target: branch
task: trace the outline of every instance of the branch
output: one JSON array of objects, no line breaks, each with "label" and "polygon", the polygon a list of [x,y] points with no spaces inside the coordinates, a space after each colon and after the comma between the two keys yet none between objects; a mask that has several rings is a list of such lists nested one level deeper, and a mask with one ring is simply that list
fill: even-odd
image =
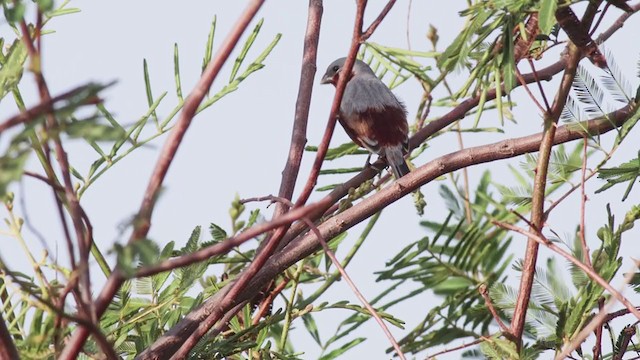
[{"label": "branch", "polygon": [[0,311],[0,359],[19,359],[20,357],[14,342],[10,333],[2,316],[2,311]]},{"label": "branch", "polygon": [[389,0],[385,7],[383,9],[375,20],[371,24],[361,35],[361,42],[365,42],[373,33],[386,16],[391,9],[395,5],[396,0]]},{"label": "branch", "polygon": [[[170,166],[199,105],[209,90],[211,85],[247,27],[265,0],[253,0],[247,7],[221,46],[213,60],[208,64],[196,86],[185,100],[182,112],[167,139],[157,162],[146,191],[139,211],[136,218],[134,229],[129,242],[136,241],[145,237],[149,230],[151,217],[154,207],[156,197]],[[102,315],[125,278],[118,271],[114,271],[108,279],[101,293],[95,302],[95,310],[98,317]],[[87,329],[78,328],[73,334],[60,356],[60,359],[74,359],[81,349],[89,333]]]},{"label": "branch", "polygon": [[[314,80],[317,67],[316,63],[321,21],[323,10],[322,0],[309,0],[309,10],[304,45],[301,75],[291,140],[290,148],[286,164],[282,174],[282,179],[279,193],[279,197],[291,200],[299,172],[300,166],[304,152],[304,147],[307,141],[306,134],[310,104]],[[283,214],[286,210],[284,204],[278,202],[273,218],[275,218]]]},{"label": "branch", "polygon": [[[565,71],[557,94],[550,111],[545,114],[543,138],[540,144],[538,161],[536,167],[533,188],[531,209],[530,232],[540,233],[544,225],[544,206],[548,167],[557,127],[557,123],[565,104],[573,82],[578,64],[581,58],[581,50],[573,45],[569,45]],[[511,325],[511,334],[516,341],[519,349],[522,344],[522,337],[534,279],[539,244],[531,237],[527,244],[519,290]]]},{"label": "branch", "polygon": [[490,297],[488,289],[486,284],[481,284],[478,290],[485,302],[485,305],[491,314],[501,330],[504,334],[509,334],[509,328],[505,325],[497,311],[493,305]]},{"label": "branch", "polygon": [[[71,98],[79,94],[88,89],[92,85],[82,85],[71,90],[45,101],[43,101],[36,105],[6,120],[0,124],[0,133],[14,126],[24,123],[28,123],[45,114],[46,113],[53,111],[54,104]],[[101,101],[96,97],[89,98],[79,105],[86,105],[95,104]]]}]

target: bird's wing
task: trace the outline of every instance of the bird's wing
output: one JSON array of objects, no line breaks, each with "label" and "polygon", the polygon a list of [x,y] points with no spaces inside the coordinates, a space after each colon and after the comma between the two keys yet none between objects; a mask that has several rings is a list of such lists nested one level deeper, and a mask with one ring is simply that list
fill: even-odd
[{"label": "bird's wing", "polygon": [[350,80],[346,88],[341,106],[344,113],[360,113],[373,110],[381,111],[386,107],[404,107],[384,83],[374,76],[367,76],[365,77],[355,77]]}]

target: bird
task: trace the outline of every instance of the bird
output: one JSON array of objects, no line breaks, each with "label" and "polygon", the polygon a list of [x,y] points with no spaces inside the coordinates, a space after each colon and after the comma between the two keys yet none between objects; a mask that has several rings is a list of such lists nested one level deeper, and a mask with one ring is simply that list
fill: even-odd
[{"label": "bird", "polygon": [[[358,145],[366,149],[373,154],[377,154],[386,161],[396,179],[408,174],[410,170],[405,160],[405,156],[408,152],[408,131],[407,112],[405,106],[377,76],[371,68],[364,62],[356,59],[351,74],[348,74],[348,81],[343,95],[338,114],[338,120],[349,137]],[[321,84],[331,84],[336,86],[339,78],[345,75],[342,70],[347,58],[339,58],[330,64],[321,80]]]}]

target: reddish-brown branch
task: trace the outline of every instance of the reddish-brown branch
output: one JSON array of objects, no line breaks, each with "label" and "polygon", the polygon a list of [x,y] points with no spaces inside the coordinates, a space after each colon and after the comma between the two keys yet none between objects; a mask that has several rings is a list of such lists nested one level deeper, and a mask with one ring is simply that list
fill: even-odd
[{"label": "reddish-brown branch", "polygon": [[478,290],[485,302],[485,305],[498,325],[502,332],[508,335],[509,333],[509,328],[505,325],[492,303],[486,284],[481,284]]},{"label": "reddish-brown branch", "polygon": [[263,317],[265,317],[271,307],[276,296],[282,292],[286,287],[291,280],[289,277],[285,277],[261,302],[254,316],[252,321],[252,325],[257,325]]},{"label": "reddish-brown branch", "polygon": [[[596,337],[595,343],[593,349],[593,359],[595,360],[599,360],[602,352],[602,342],[603,324],[599,324],[596,329],[595,333]],[[598,307],[600,312],[603,312],[604,310],[605,299],[601,296],[598,300]]]},{"label": "reddish-brown branch", "polygon": [[[544,205],[548,166],[557,128],[557,123],[572,85],[578,63],[582,57],[580,51],[577,47],[569,45],[565,72],[550,112],[545,114],[545,127],[542,140],[540,144],[539,153],[534,179],[531,210],[531,231],[542,231],[544,224]],[[511,334],[514,339],[521,341],[525,323],[527,310],[534,280],[539,244],[533,239],[529,239],[525,254],[518,296],[515,307],[511,327]],[[519,341],[518,347],[522,346]]]},{"label": "reddish-brown branch", "polygon": [[363,42],[367,40],[373,33],[386,16],[391,9],[395,5],[396,0],[389,0],[385,7],[383,9],[378,16],[370,25],[360,36],[360,41]]},{"label": "reddish-brown branch", "polygon": [[[199,105],[209,91],[211,85],[247,27],[265,0],[254,0],[249,4],[232,29],[215,56],[205,69],[202,76],[190,94],[185,100],[181,115],[174,126],[165,143],[150,179],[140,208],[135,221],[134,229],[129,242],[136,241],[145,237],[149,230],[152,213],[154,208],[155,200],[170,166]],[[98,317],[103,313],[123,280],[118,271],[114,271],[108,280],[100,295],[95,302]],[[73,334],[62,353],[60,359],[72,359],[76,357],[88,335],[88,330],[79,327]]]},{"label": "reddish-brown branch", "polygon": [[[364,172],[337,188],[324,198],[315,203],[295,209],[280,217],[271,221],[257,225],[239,234],[220,243],[195,252],[188,255],[170,259],[155,265],[139,269],[135,276],[140,277],[149,276],[183,266],[189,265],[223,253],[261,234],[285,224],[307,217],[313,219],[323,213],[336,199],[341,193],[358,186],[366,178],[373,177],[376,172],[370,169]],[[399,186],[403,193],[409,193],[437,177],[462,168],[501,159],[509,158],[536,151],[541,141],[541,133],[524,137],[506,140],[497,143],[476,147],[467,148],[433,160],[413,171],[411,175],[404,176],[411,182]],[[554,138],[554,144],[559,144],[583,138],[585,128],[591,135],[605,133],[622,124],[630,114],[627,107],[606,115],[607,118],[590,120],[578,125],[573,124],[559,127]],[[349,211],[362,211],[364,202],[352,207]],[[303,229],[296,225],[292,229],[293,235],[302,233]],[[391,187],[381,190],[372,197],[377,197],[381,193],[389,194]],[[383,208],[380,203],[376,203],[374,207]],[[426,175],[418,176],[421,171],[426,171]]]},{"label": "reddish-brown branch", "polygon": [[[291,200],[304,152],[304,147],[307,141],[306,134],[310,104],[314,80],[317,67],[316,62],[319,37],[323,8],[322,0],[309,0],[309,7],[306,32],[305,36],[300,80],[290,147],[285,167],[282,174],[282,179],[278,196]],[[286,210],[282,204],[278,204],[274,213],[273,218],[283,214]]]},{"label": "reddish-brown branch", "polygon": [[[306,183],[298,198],[295,203],[296,207],[304,205],[308,199],[315,186],[335,128],[338,113],[343,94],[348,80],[348,76],[340,76],[336,86],[336,92],[332,104],[324,134],[318,146],[315,159]],[[356,18],[353,32],[351,45],[343,68],[342,73],[347,74],[351,73],[360,44],[365,7],[367,0],[359,0],[357,3]]]},{"label": "reddish-brown branch", "polygon": [[[44,101],[6,120],[2,123],[0,123],[0,133],[14,126],[24,123],[28,123],[34,120],[48,112],[52,111],[55,104],[73,97],[87,89],[87,84],[73,89],[50,99],[49,101]],[[99,103],[101,101],[97,98],[91,98],[86,100],[83,104],[77,104],[80,105],[87,105]]]},{"label": "reddish-brown branch", "polygon": [[2,312],[0,312],[0,359],[19,359],[20,357],[14,342],[10,333],[2,316]]},{"label": "reddish-brown branch", "polygon": [[453,348],[443,350],[428,356],[427,357],[428,360],[436,360],[438,356],[464,349],[481,343],[487,339],[487,337],[483,337],[481,338],[476,340],[469,343],[460,345]]},{"label": "reddish-brown branch", "polygon": [[259,224],[248,229],[238,234],[237,236],[229,238],[224,241],[187,255],[166,260],[154,265],[140,268],[136,273],[134,277],[143,277],[148,276],[205,260],[213,256],[227,253],[232,249],[257,236],[266,232],[309,216],[317,212],[317,210],[323,208],[333,200],[330,198],[325,198],[317,202],[307,206],[294,209],[275,219],[269,222]]}]

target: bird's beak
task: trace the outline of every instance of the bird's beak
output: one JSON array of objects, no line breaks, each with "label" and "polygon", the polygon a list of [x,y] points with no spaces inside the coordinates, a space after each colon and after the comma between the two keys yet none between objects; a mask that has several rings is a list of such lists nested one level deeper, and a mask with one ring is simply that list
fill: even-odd
[{"label": "bird's beak", "polygon": [[321,78],[320,84],[331,84],[333,81],[333,77],[332,77],[327,74],[325,74],[322,79]]}]

